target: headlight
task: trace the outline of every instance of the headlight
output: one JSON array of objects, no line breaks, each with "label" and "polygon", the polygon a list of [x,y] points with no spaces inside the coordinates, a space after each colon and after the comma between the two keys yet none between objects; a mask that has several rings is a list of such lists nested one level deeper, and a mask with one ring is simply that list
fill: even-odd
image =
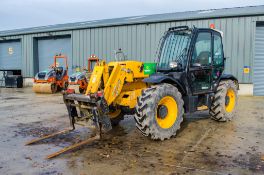
[{"label": "headlight", "polygon": [[170,65],[169,63],[170,68],[174,68],[178,67],[178,63],[176,62],[170,62]]}]

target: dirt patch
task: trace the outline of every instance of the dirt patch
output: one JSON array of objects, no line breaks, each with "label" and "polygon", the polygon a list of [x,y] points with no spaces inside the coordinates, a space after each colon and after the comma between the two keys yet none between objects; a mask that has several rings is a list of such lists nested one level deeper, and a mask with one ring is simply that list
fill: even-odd
[{"label": "dirt patch", "polygon": [[255,173],[264,173],[264,161],[262,160],[261,159],[261,155],[256,153],[246,152],[246,154],[241,154],[234,159],[233,162],[236,165],[240,167],[246,168],[250,170]]},{"label": "dirt patch", "polygon": [[59,128],[57,127],[46,127],[40,122],[36,122],[28,124],[18,123],[20,124],[16,125],[16,128],[18,128],[18,130],[14,131],[16,135],[19,135],[25,137],[27,136],[40,137],[54,133],[59,131]]},{"label": "dirt patch", "polygon": [[[52,134],[56,133],[60,131],[68,128],[61,126],[63,125],[53,126],[47,127],[47,122],[33,122],[28,124],[20,123],[14,127],[17,129],[13,132],[16,134],[12,137],[21,137],[19,136],[26,137],[33,137],[38,138]],[[38,144],[47,143],[45,144],[51,143],[57,146],[63,147],[78,143],[88,138],[92,135],[92,132],[87,128],[78,128],[78,130],[76,130],[57,135],[53,137],[37,142],[36,144]]]},{"label": "dirt patch", "polygon": [[3,100],[13,100],[24,99],[26,98],[18,97],[4,97]]}]

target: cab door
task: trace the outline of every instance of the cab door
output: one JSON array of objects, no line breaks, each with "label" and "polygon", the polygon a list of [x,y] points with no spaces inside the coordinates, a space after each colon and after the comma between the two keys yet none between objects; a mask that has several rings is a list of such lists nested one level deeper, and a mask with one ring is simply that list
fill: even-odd
[{"label": "cab door", "polygon": [[211,92],[212,90],[212,70],[213,72],[212,65],[212,35],[211,31],[207,30],[202,30],[197,32],[197,34],[194,45],[193,45],[191,57],[189,60],[189,71],[188,75],[191,88],[193,95],[197,94]]},{"label": "cab door", "polygon": [[224,68],[224,54],[223,49],[222,38],[221,34],[217,32],[213,32],[213,61],[212,66],[213,64],[212,79],[213,83],[217,82],[222,74],[223,74]]}]

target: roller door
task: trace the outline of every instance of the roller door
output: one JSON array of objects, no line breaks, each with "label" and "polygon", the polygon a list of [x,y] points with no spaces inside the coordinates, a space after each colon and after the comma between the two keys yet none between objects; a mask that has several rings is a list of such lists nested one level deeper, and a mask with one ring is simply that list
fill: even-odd
[{"label": "roller door", "polygon": [[[53,38],[41,38],[37,40],[38,56],[37,54],[38,58],[39,71],[47,69],[49,66],[53,64],[54,60],[53,61],[53,56],[57,54],[64,54],[68,56],[69,74],[73,73],[72,72],[72,62],[71,58],[72,54],[71,43],[71,38],[69,37],[55,37]],[[63,63],[61,59],[59,62],[60,65],[63,65]]]},{"label": "roller door", "polygon": [[22,66],[22,55],[21,44],[20,40],[11,40],[13,41],[8,41],[0,42],[0,70],[21,70]]},{"label": "roller door", "polygon": [[264,27],[257,27],[256,30],[255,45],[255,49],[254,68],[254,74],[253,79],[254,87],[253,91],[255,96],[264,96]]}]

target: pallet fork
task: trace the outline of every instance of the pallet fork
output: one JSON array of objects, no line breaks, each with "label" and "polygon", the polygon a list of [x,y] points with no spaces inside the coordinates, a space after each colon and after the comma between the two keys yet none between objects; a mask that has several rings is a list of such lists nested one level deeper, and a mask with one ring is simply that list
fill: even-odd
[{"label": "pallet fork", "polygon": [[[69,133],[75,130],[76,129],[75,125],[79,125],[83,127],[87,126],[87,121],[82,119],[83,118],[79,119],[80,118],[78,114],[79,113],[83,116],[82,111],[77,112],[79,111],[75,108],[79,106],[79,104],[75,104],[74,100],[85,101],[86,101],[91,98],[87,96],[83,97],[83,95],[79,94],[68,94],[68,89],[67,91],[63,93],[63,98],[66,105],[69,116],[71,128],[69,129],[65,129],[52,134],[48,135],[35,139],[31,140],[24,145],[31,145],[38,142],[63,134]],[[93,128],[95,132],[94,132],[93,136],[87,139],[80,142],[64,148],[58,151],[47,156],[46,159],[50,159],[58,156],[64,153],[75,149],[82,146],[93,142],[102,138],[102,134],[104,131],[104,133],[112,129],[112,127],[109,118],[105,117],[102,113],[99,106],[97,107],[93,106],[95,107],[92,107],[93,114],[89,114],[89,118],[86,118],[87,120],[91,118],[90,117],[94,115],[94,119],[90,120],[90,121],[94,123]],[[99,104],[102,104],[97,102],[99,101],[93,101],[88,100],[94,105]],[[100,119],[100,123],[99,121],[98,119]]]},{"label": "pallet fork", "polygon": [[[101,139],[102,135],[100,130],[100,133],[97,132],[91,137],[78,143],[71,145],[51,154],[50,153],[47,157],[46,155],[46,159],[50,159],[58,156],[69,151],[73,150],[82,146],[93,142],[97,140]],[[55,137],[59,135],[66,134],[71,132],[75,130],[75,127],[71,128],[73,129],[65,129],[52,134],[46,135],[42,137],[29,141],[25,144],[26,146],[34,144],[41,141]]]}]

